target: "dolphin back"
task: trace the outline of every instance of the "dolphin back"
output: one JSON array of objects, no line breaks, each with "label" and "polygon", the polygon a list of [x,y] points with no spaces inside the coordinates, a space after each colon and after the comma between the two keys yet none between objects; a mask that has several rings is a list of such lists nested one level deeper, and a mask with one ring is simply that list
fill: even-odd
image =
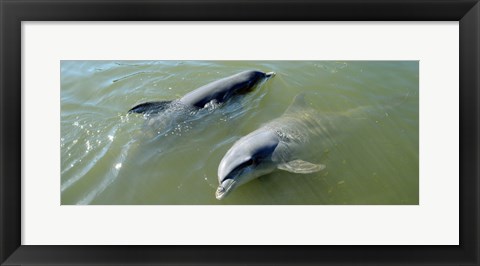
[{"label": "dolphin back", "polygon": [[267,74],[263,72],[254,70],[246,71],[209,83],[187,94],[180,99],[181,102],[190,105],[202,108],[208,103],[212,101],[215,101],[219,103],[225,102],[233,96],[248,93],[263,79],[274,75],[273,72]]}]

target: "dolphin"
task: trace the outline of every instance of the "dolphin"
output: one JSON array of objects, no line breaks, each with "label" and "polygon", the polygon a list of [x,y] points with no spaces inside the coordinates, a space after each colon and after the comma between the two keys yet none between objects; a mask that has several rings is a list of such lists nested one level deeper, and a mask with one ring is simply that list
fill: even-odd
[{"label": "dolphin", "polygon": [[216,198],[220,200],[224,198],[237,187],[263,175],[270,173],[277,169],[299,174],[305,174],[317,172],[325,168],[325,165],[310,162],[303,159],[302,156],[308,157],[308,147],[313,144],[311,137],[320,135],[324,129],[321,123],[330,123],[328,120],[320,121],[319,116],[313,108],[306,107],[304,98],[305,94],[299,94],[282,116],[269,122],[258,129],[241,138],[229,149],[220,162],[218,169],[218,177],[219,185],[216,191]]},{"label": "dolphin", "polygon": [[139,104],[130,109],[127,113],[140,113],[147,116],[157,114],[170,108],[171,107],[180,106],[194,109],[203,109],[211,103],[220,104],[227,101],[234,96],[244,94],[249,92],[259,83],[267,78],[274,76],[276,72],[270,72],[266,73],[255,70],[247,70],[231,76],[220,79],[200,87],[188,93],[182,97],[176,100],[158,101],[147,102]]}]

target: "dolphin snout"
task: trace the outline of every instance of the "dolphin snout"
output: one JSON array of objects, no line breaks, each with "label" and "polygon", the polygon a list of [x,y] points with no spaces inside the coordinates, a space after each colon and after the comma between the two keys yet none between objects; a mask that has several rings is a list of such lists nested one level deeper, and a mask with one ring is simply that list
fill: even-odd
[{"label": "dolphin snout", "polygon": [[264,75],[267,77],[272,77],[276,75],[276,72],[269,72]]},{"label": "dolphin snout", "polygon": [[218,200],[220,200],[226,197],[233,189],[236,182],[237,181],[235,181],[231,179],[227,179],[220,184],[217,189],[215,195]]},{"label": "dolphin snout", "polygon": [[224,198],[226,190],[220,185],[217,189],[215,195],[217,200],[220,200]]}]

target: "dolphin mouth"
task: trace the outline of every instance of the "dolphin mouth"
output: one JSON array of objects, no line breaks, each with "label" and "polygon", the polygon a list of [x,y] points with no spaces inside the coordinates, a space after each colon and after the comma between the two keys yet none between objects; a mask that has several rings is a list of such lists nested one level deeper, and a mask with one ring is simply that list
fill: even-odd
[{"label": "dolphin mouth", "polygon": [[234,180],[230,179],[228,179],[220,184],[217,189],[215,195],[217,200],[221,200],[225,198],[230,192],[233,188],[236,182]]}]

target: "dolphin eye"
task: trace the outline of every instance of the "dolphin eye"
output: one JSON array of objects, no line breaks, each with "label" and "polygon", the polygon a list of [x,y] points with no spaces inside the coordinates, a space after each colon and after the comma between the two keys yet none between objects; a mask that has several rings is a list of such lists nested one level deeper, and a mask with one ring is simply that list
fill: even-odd
[{"label": "dolphin eye", "polygon": [[236,170],[240,170],[246,167],[253,165],[255,162],[253,158],[248,159],[247,161],[245,161],[238,166],[237,166]]},{"label": "dolphin eye", "polygon": [[236,173],[242,170],[247,167],[255,164],[255,160],[252,158],[251,158],[246,161],[245,161],[236,167],[226,176],[224,178],[222,181],[222,182],[228,179],[233,179],[235,176],[234,172],[235,173]]}]

